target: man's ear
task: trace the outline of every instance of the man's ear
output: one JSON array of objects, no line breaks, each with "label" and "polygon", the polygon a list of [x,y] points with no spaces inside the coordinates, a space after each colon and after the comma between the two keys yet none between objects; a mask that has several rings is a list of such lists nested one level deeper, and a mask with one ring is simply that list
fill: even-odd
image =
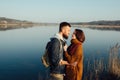
[{"label": "man's ear", "polygon": [[64,29],[62,27],[61,32],[64,33]]},{"label": "man's ear", "polygon": [[65,31],[65,27],[63,27],[62,30],[63,34]]}]

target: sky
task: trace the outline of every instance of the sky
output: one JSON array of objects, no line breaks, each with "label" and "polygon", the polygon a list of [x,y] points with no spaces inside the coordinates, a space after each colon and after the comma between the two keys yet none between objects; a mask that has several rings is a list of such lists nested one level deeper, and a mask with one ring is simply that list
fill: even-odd
[{"label": "sky", "polygon": [[26,20],[36,22],[60,22],[64,21],[71,22],[86,22],[102,20],[120,20],[120,0],[0,0],[0,17],[4,17],[16,19],[21,20]]}]

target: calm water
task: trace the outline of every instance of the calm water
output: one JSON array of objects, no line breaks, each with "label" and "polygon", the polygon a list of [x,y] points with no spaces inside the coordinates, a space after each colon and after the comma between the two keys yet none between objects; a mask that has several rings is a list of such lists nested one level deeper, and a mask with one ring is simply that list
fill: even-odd
[{"label": "calm water", "polygon": [[[0,31],[0,80],[41,80],[41,75],[42,77],[45,73],[45,69],[43,65],[41,63],[40,58],[44,51],[45,46],[50,37],[52,37],[57,31],[58,33],[58,26],[43,26],[39,27],[36,27],[24,29],[16,29],[4,31]],[[106,57],[104,56],[108,55],[110,46],[112,46],[119,42],[120,45],[120,36],[119,38],[120,32],[118,31],[110,31],[94,30],[86,28],[80,28],[85,32],[86,38],[86,40],[83,46],[84,46],[84,54],[85,58],[90,55],[98,55],[95,57],[99,57],[101,56]],[[67,41],[68,46],[70,43],[70,41],[71,35]],[[77,27],[72,27],[71,34],[75,28],[79,28]]]}]

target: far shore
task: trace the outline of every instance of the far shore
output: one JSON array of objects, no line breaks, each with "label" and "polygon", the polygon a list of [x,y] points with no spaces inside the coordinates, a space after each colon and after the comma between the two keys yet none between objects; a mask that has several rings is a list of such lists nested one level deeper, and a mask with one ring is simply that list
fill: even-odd
[{"label": "far shore", "polygon": [[[5,30],[19,28],[25,28],[37,26],[49,26],[50,25],[54,26],[55,25],[59,25],[55,23],[44,23],[38,24],[34,23],[30,23],[16,24],[18,23],[14,24],[13,23],[11,24],[0,24],[0,30]],[[95,29],[108,30],[116,30],[120,31],[120,25],[84,25],[70,24],[74,27],[78,27],[87,28]]]},{"label": "far shore", "polygon": [[72,26],[78,27],[87,28],[94,29],[107,30],[115,30],[120,31],[120,25],[74,25]]},{"label": "far shore", "polygon": [[86,27],[84,28],[94,27],[101,28],[99,27],[103,28],[101,27],[108,28],[120,28],[120,25],[74,25],[72,26],[81,27]]}]

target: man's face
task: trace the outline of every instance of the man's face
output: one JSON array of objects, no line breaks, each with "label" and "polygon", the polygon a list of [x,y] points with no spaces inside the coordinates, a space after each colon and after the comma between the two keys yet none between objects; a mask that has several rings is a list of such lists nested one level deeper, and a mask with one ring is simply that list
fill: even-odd
[{"label": "man's face", "polygon": [[65,26],[65,28],[64,26],[62,30],[63,36],[65,39],[68,39],[68,37],[70,33],[70,27],[69,26]]}]

